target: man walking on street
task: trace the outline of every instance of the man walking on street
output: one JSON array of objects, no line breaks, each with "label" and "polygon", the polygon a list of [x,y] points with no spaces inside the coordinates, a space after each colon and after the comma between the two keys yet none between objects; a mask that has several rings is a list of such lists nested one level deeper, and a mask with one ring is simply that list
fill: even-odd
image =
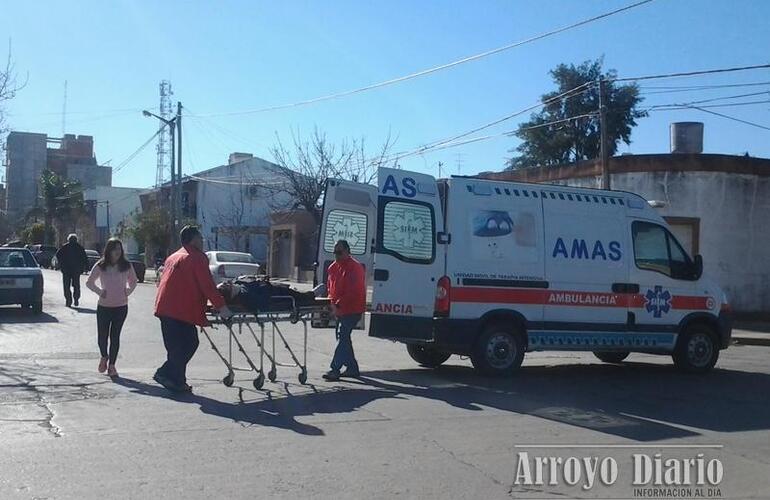
[{"label": "man walking on street", "polygon": [[[337,328],[336,332],[338,343],[330,366],[331,370],[322,376],[325,380],[336,381],[343,377],[359,377],[359,367],[354,354],[351,337],[352,331],[365,311],[366,303],[366,284],[364,266],[350,255],[350,246],[346,240],[339,240],[335,245],[334,249],[335,261],[329,266],[327,288],[329,297],[331,301],[332,314],[337,318]],[[341,373],[342,366],[346,366],[346,371]]]},{"label": "man walking on street", "polygon": [[77,235],[73,233],[68,236],[68,242],[57,251],[55,256],[62,274],[63,280],[63,285],[66,307],[73,305],[73,298],[75,307],[79,306],[80,290],[80,276],[88,266],[87,256],[84,249],[78,242]]},{"label": "man walking on street", "polygon": [[173,392],[189,392],[193,389],[186,383],[186,367],[198,348],[199,343],[197,326],[205,326],[207,322],[205,313],[207,301],[211,302],[222,318],[227,319],[232,315],[215,285],[208,266],[208,260],[203,251],[203,242],[201,233],[196,226],[185,226],[180,233],[182,247],[166,259],[165,266],[158,289],[155,307],[155,314],[160,320],[164,344],[167,352],[167,361],[155,372],[154,380]]}]

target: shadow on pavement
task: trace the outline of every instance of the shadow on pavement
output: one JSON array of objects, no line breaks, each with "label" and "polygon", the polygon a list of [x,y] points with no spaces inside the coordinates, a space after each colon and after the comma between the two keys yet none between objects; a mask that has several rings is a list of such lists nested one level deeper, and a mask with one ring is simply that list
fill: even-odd
[{"label": "shadow on pavement", "polygon": [[352,412],[373,401],[384,398],[398,398],[400,395],[391,390],[374,389],[369,387],[360,389],[348,389],[336,388],[320,391],[311,386],[314,392],[277,398],[272,397],[272,392],[266,391],[259,394],[267,395],[267,399],[252,402],[238,403],[223,402],[196,394],[174,394],[159,386],[125,378],[114,379],[114,382],[128,388],[139,394],[166,398],[185,403],[198,404],[203,413],[233,420],[240,423],[281,428],[305,435],[318,436],[324,435],[323,430],[315,426],[299,422],[295,418],[323,414],[338,414]]},{"label": "shadow on pavement", "polygon": [[96,314],[96,309],[84,307],[77,306],[73,306],[72,309],[79,313],[88,314]]},{"label": "shadow on pavement", "polygon": [[17,307],[0,307],[0,324],[42,323],[51,323],[58,322],[58,319],[51,315],[44,312],[36,315],[29,309]]},{"label": "shadow on pavement", "polygon": [[770,407],[763,399],[770,389],[770,375],[719,369],[704,375],[688,375],[677,372],[672,366],[637,363],[625,363],[621,365],[569,365],[524,367],[511,379],[492,379],[479,376],[469,367],[447,366],[433,371],[422,369],[368,372],[363,379],[377,389],[398,390],[403,394],[443,401],[455,407],[480,411],[485,407],[534,416],[638,441],[650,441],[698,435],[698,428],[719,432],[733,432],[770,429]]},{"label": "shadow on pavement", "polygon": [[735,432],[770,429],[770,406],[763,400],[770,391],[770,375],[719,369],[705,375],[685,375],[666,365],[635,363],[619,365],[569,365],[524,367],[514,377],[507,379],[484,378],[468,367],[446,366],[435,370],[421,369],[366,371],[357,383],[320,390],[308,385],[315,392],[276,397],[270,391],[260,392],[268,398],[254,402],[225,403],[195,394],[175,397],[161,387],[127,379],[116,381],[140,394],[171,398],[182,402],[198,404],[202,412],[250,424],[277,427],[308,435],[323,435],[321,428],[296,421],[297,417],[325,414],[350,413],[378,399],[416,397],[439,401],[464,410],[481,412],[488,408],[524,415],[528,415],[641,442],[697,436],[699,429],[721,432]]}]

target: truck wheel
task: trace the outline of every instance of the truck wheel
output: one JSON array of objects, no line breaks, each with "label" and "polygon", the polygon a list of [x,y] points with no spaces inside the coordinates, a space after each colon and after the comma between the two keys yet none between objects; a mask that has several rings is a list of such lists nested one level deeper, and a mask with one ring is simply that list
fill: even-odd
[{"label": "truck wheel", "polygon": [[440,351],[431,346],[423,344],[407,344],[407,350],[411,358],[423,367],[436,368],[449,359],[451,353]]},{"label": "truck wheel", "polygon": [[719,356],[719,347],[716,336],[713,330],[706,325],[693,325],[680,334],[674,351],[672,356],[675,366],[681,371],[693,373],[703,373],[712,369],[716,363]]},{"label": "truck wheel", "polygon": [[594,355],[600,360],[607,363],[619,363],[628,357],[629,353],[628,351],[623,352],[607,351],[594,351]]},{"label": "truck wheel", "polygon": [[39,302],[34,302],[32,305],[32,310],[34,314],[41,314],[43,311],[43,306],[42,301],[37,301]]},{"label": "truck wheel", "polygon": [[485,328],[477,340],[471,355],[472,364],[478,371],[486,375],[497,376],[511,375],[522,363],[526,347],[523,336],[512,324],[494,323]]}]

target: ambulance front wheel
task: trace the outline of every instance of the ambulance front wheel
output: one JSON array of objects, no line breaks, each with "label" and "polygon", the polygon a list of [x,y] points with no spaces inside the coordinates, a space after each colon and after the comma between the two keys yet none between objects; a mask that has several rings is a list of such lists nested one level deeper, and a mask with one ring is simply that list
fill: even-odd
[{"label": "ambulance front wheel", "polygon": [[423,367],[436,368],[449,359],[452,354],[438,350],[431,346],[424,344],[407,344],[407,350],[410,357]]},{"label": "ambulance front wheel", "polygon": [[497,376],[509,375],[519,368],[522,363],[526,348],[524,337],[516,328],[504,323],[498,323],[487,326],[477,340],[471,355],[472,364],[478,371],[486,375]]},{"label": "ambulance front wheel", "polygon": [[594,351],[594,355],[600,360],[607,363],[620,363],[624,360],[629,356],[629,351]]},{"label": "ambulance front wheel", "polygon": [[716,363],[719,355],[719,347],[716,335],[712,329],[706,325],[698,325],[696,324],[688,328],[680,334],[674,351],[672,356],[675,366],[680,370],[685,372],[698,373],[706,372],[712,369]]}]

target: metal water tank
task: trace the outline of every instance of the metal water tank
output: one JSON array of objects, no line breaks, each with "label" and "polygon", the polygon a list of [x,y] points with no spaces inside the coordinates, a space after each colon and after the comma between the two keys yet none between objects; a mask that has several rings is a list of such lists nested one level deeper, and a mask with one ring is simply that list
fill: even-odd
[{"label": "metal water tank", "polygon": [[704,124],[701,122],[675,122],[670,125],[670,145],[672,153],[703,153],[703,138]]}]

